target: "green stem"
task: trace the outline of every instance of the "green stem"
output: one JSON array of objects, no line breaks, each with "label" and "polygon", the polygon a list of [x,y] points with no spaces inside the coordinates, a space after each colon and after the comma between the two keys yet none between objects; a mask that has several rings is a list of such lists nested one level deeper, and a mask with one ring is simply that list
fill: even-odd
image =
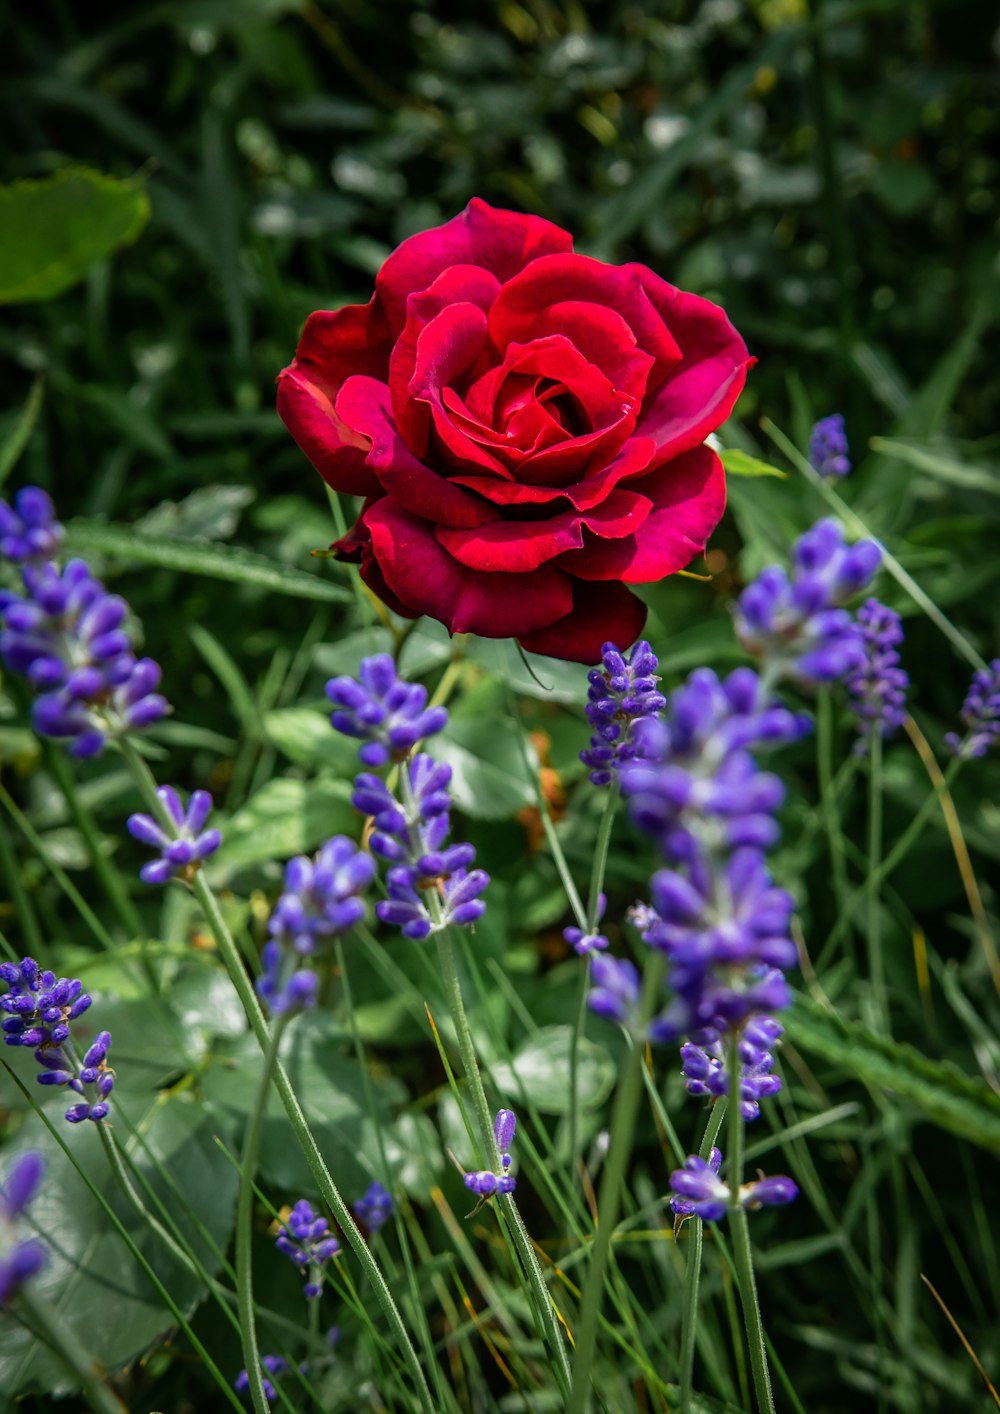
[{"label": "green stem", "polygon": [[888,1036],[890,1027],[881,942],[881,905],[878,872],[881,857],[882,835],[882,784],[881,777],[882,739],[880,733],[876,730],[869,733],[869,807],[868,830],[868,862],[866,892],[866,928],[869,971],[880,1025]]},{"label": "green stem", "polygon": [[[703,1221],[699,1218],[689,1219],[689,1230],[679,1366],[680,1370],[681,1414],[691,1414],[693,1395],[693,1370],[696,1343],[703,1241]],[[724,1120],[728,1101],[722,1097],[712,1105],[698,1155],[707,1161]]]},{"label": "green stem", "polygon": [[768,1366],[765,1339],[756,1286],[746,1211],[739,1200],[742,1181],[745,1124],[740,1106],[742,1069],[739,1053],[738,1032],[733,1030],[727,1061],[729,1069],[729,1098],[728,1157],[731,1198],[729,1213],[734,1258],[752,1374],[760,1414],[774,1414],[774,1402]]},{"label": "green stem", "polygon": [[630,1154],[642,1085],[643,1058],[640,1037],[645,1031],[653,1012],[665,965],[662,954],[653,952],[647,962],[637,1025],[637,1037],[633,1038],[619,1082],[611,1119],[611,1139],[600,1187],[597,1224],[586,1281],[583,1288],[567,1414],[581,1414],[587,1404],[605,1274],[620,1203],[626,1164]]},{"label": "green stem", "polygon": [[833,788],[834,706],[831,690],[823,687],[819,693],[817,716],[817,759],[821,806],[831,862],[833,884],[838,916],[845,914],[848,886],[843,837],[836,794]]},{"label": "green stem", "polygon": [[281,1039],[288,1017],[277,1017],[265,1054],[254,1105],[248,1120],[241,1159],[241,1172],[236,1224],[236,1284],[242,1345],[251,1398],[256,1414],[269,1414],[270,1406],[263,1387],[253,1296],[252,1251],[252,1218],[255,1168],[262,1126]]},{"label": "green stem", "polygon": [[96,1414],[124,1414],[125,1406],[105,1383],[89,1353],[70,1326],[64,1321],[55,1308],[39,1294],[25,1288],[19,1293],[19,1301],[42,1337],[80,1384],[87,1401]]},{"label": "green stem", "polygon": [[101,836],[92,815],[81,799],[61,747],[45,742],[47,765],[63,796],[73,822],[83,838],[96,874],[107,896],[129,936],[141,940],[145,935],[138,910],[130,897],[119,872],[109,860],[102,846]]},{"label": "green stem", "polygon": [[[579,1051],[587,1014],[586,1004],[590,971],[589,959],[584,957],[581,961],[574,1026],[571,1035],[569,1061],[569,1157],[571,1173],[575,1183],[577,1170],[579,1119]],[[596,930],[600,908],[599,903],[603,887],[616,810],[620,794],[620,785],[616,776],[608,787],[596,841],[587,902],[586,933],[591,934]]]},{"label": "green stem", "polygon": [[[291,1126],[324,1200],[330,1208],[347,1241],[361,1264],[397,1341],[425,1414],[435,1414],[426,1379],[399,1311],[378,1265],[330,1174],[285,1070],[279,1060],[274,1067],[273,1080]],[[224,963],[262,1051],[266,1053],[270,1038],[268,1024],[213,891],[199,870],[193,881],[192,889],[205,915]],[[150,809],[166,828],[174,828],[156,794],[156,784],[145,762],[126,738],[121,743],[122,752]]]},{"label": "green stem", "polygon": [[[484,1166],[495,1172],[500,1172],[500,1157],[494,1136],[493,1121],[483,1085],[459,982],[451,937],[448,929],[443,929],[436,934],[438,952],[448,1005],[456,1030],[463,1069],[473,1096]],[[510,1219],[511,1233],[533,1294],[542,1335],[548,1342],[557,1362],[557,1372],[568,1388],[569,1366],[556,1313],[531,1241],[517,1207],[510,1194],[498,1200],[505,1215]]]},{"label": "green stem", "polygon": [[5,877],[15,916],[21,926],[26,954],[44,958],[45,948],[34,907],[27,895],[20,875],[17,858],[11,843],[4,820],[0,819],[0,872]]}]

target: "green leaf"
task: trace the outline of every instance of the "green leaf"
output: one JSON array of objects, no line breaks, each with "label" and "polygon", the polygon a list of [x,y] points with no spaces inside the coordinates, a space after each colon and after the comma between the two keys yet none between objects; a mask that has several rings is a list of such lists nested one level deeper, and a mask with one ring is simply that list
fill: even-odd
[{"label": "green leaf", "polygon": [[68,549],[75,552],[103,554],[111,558],[156,566],[252,586],[291,596],[328,602],[348,602],[352,596],[347,589],[324,578],[280,563],[240,547],[145,535],[126,526],[76,519],[68,527]]},{"label": "green leaf", "polygon": [[1000,471],[980,466],[970,465],[955,458],[933,450],[920,443],[913,443],[889,438],[873,437],[869,444],[873,451],[883,455],[892,456],[940,481],[970,489],[983,491],[993,495],[1000,495]]},{"label": "green leaf", "polygon": [[514,724],[510,720],[497,716],[477,716],[467,718],[452,717],[445,734],[435,739],[434,756],[451,766],[453,774],[450,789],[457,806],[472,818],[487,820],[510,819],[521,807],[535,803],[534,784],[528,779]]},{"label": "green leaf", "polygon": [[3,486],[30,438],[43,402],[44,390],[44,379],[39,375],[32,386],[22,411],[15,418],[10,430],[6,432],[0,445],[0,487]]},{"label": "green leaf", "polygon": [[[508,1064],[493,1065],[492,1076],[495,1086],[503,1093],[514,1095],[524,1092],[530,1096],[533,1104],[543,1113],[564,1114],[569,1112],[569,1084],[572,1029],[569,1025],[550,1025],[535,1031]],[[595,1108],[604,1102],[614,1086],[615,1064],[610,1053],[600,1045],[583,1036],[580,1041],[578,1060],[578,1102],[583,1109]]]},{"label": "green leaf", "polygon": [[780,479],[788,479],[788,473],[779,469],[768,463],[756,458],[737,448],[727,448],[722,451],[722,461],[727,474],[746,477],[772,477]]},{"label": "green leaf", "polygon": [[865,1083],[889,1092],[910,1104],[936,1126],[991,1151],[1000,1153],[1000,1099],[982,1080],[967,1076],[951,1063],[931,1060],[912,1047],[877,1035],[858,1023],[850,1022],[799,995],[785,1022],[787,1039],[801,1049],[843,1069]]},{"label": "green leaf", "polygon": [[263,726],[266,737],[295,764],[313,770],[326,768],[336,775],[353,775],[360,769],[357,753],[360,743],[344,737],[332,728],[327,714],[309,708],[295,707],[270,710],[263,715]]},{"label": "green leaf", "polygon": [[83,168],[66,170],[43,180],[18,182],[0,189],[0,304],[53,298],[77,282],[91,266],[137,238],[149,218],[149,204],[144,189],[136,180],[122,181]]},{"label": "green leaf", "polygon": [[276,777],[262,787],[230,821],[222,826],[224,845],[210,863],[207,872],[213,885],[219,885],[239,869],[272,861],[280,861],[313,850],[336,833],[358,834],[360,820],[350,803],[350,785],[345,781],[318,779],[309,782]]}]

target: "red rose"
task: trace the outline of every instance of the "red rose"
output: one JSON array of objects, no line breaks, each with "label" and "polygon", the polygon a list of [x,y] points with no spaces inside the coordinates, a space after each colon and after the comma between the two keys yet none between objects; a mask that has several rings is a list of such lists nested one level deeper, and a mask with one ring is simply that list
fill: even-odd
[{"label": "red rose", "polygon": [[718,306],[669,285],[640,264],[612,267],[573,252],[570,234],[540,218],[496,209],[475,198],[464,212],[444,225],[406,239],[383,264],[371,303],[309,316],[293,363],[281,374],[277,410],[300,446],[332,488],[366,498],[358,524],[335,548],[341,558],[358,561],[364,581],[393,609],[407,618],[426,613],[454,631],[520,639],[526,650],[596,664],[605,640],[630,645],[644,627],[645,607],[625,585],[659,580],[685,566],[702,548],[725,508],[722,464],[703,441],[730,414],[751,361],[741,339]]}]

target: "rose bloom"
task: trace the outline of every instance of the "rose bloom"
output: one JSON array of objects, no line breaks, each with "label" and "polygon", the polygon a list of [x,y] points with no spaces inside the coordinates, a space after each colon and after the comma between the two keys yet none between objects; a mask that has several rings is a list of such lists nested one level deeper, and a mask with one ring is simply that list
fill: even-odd
[{"label": "rose bloom", "polygon": [[744,344],[719,306],[669,285],[642,265],[610,266],[573,252],[571,235],[541,218],[497,209],[475,198],[465,211],[442,226],[408,238],[385,260],[370,303],[309,316],[293,363],[279,376],[278,411],[297,442],[332,489],[365,498],[358,522],[333,548],[339,558],[359,563],[363,580],[391,609],[406,617],[428,614],[454,632],[516,638],[530,651],[589,664],[598,662],[606,640],[627,647],[642,631],[646,608],[627,586],[659,580],[685,566],[703,547],[725,508],[722,464],[704,440],[730,414],[751,363]]}]

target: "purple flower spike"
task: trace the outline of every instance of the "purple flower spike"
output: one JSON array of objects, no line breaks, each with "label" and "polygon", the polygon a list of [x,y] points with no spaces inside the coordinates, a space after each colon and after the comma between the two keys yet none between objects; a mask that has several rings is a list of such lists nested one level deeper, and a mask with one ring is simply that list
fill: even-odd
[{"label": "purple flower spike", "polygon": [[634,1021],[640,999],[640,980],[637,968],[630,961],[607,955],[594,956],[591,966],[591,979],[595,985],[588,994],[588,1005],[594,1013],[627,1026]]},{"label": "purple flower spike", "polygon": [[871,597],[857,611],[857,620],[864,656],[846,678],[852,708],[859,720],[860,739],[856,749],[862,752],[874,732],[886,739],[899,729],[906,717],[906,694],[910,679],[901,667],[897,648],[904,638],[899,614]]},{"label": "purple flower spike", "polygon": [[966,730],[965,735],[950,734],[944,739],[951,753],[966,758],[983,757],[1000,739],[1000,657],[990,663],[988,669],[975,671],[960,715]]},{"label": "purple flower spike", "polygon": [[793,570],[791,578],[778,566],[767,567],[741,594],[735,612],[736,633],[745,649],[763,662],[764,671],[775,679],[790,678],[809,688],[841,679],[864,658],[859,632],[843,605],[869,583],[882,557],[879,547],[870,540],[847,546],[838,523],[830,519],[818,522],[798,540],[793,552]]},{"label": "purple flower spike", "polygon": [[[286,1372],[289,1368],[286,1360],[276,1355],[264,1355],[261,1360],[262,1367],[270,1375],[276,1378]],[[234,1382],[234,1388],[237,1393],[244,1394],[249,1391],[249,1377],[246,1370],[242,1370]],[[266,1376],[262,1376],[262,1385],[265,1396],[269,1403],[273,1403],[277,1397],[277,1392],[272,1382]]]},{"label": "purple flower spike", "polygon": [[463,1178],[464,1185],[483,1199],[498,1195],[508,1194],[514,1191],[517,1181],[510,1175],[499,1175],[489,1170],[466,1173]]},{"label": "purple flower spike", "polygon": [[497,1113],[494,1125],[494,1138],[498,1151],[503,1155],[509,1150],[513,1141],[516,1129],[516,1116],[511,1110],[501,1109]]},{"label": "purple flower spike", "polygon": [[269,923],[270,937],[262,952],[263,971],[256,984],[257,993],[273,1015],[292,1014],[314,1006],[319,985],[315,971],[302,968],[303,960],[321,952],[365,917],[367,907],[360,895],[375,877],[375,862],[346,836],[335,836],[312,858],[298,856],[286,866],[285,889],[278,900]]},{"label": "purple flower spike", "polygon": [[581,760],[590,768],[590,782],[599,786],[609,784],[622,766],[642,754],[642,735],[636,730],[638,723],[656,717],[665,704],[665,699],[656,688],[658,661],[647,641],[636,643],[627,661],[614,643],[605,643],[602,652],[602,667],[590,671],[586,715],[594,731],[588,748],[580,753]]},{"label": "purple flower spike", "polygon": [[15,1224],[36,1195],[44,1177],[45,1163],[40,1153],[29,1151],[17,1158],[9,1170],[0,1193],[0,1228],[2,1232],[0,1243],[0,1308],[6,1305],[18,1288],[36,1274],[47,1262],[47,1248],[37,1238],[17,1239]]},{"label": "purple flower spike", "polygon": [[[682,1217],[698,1216],[705,1221],[718,1221],[724,1217],[732,1201],[731,1189],[718,1177],[722,1159],[720,1151],[713,1147],[708,1162],[693,1154],[685,1159],[683,1168],[670,1174],[670,1185],[674,1195],[670,1205],[675,1214]],[[764,1206],[781,1206],[792,1202],[798,1195],[798,1187],[788,1176],[778,1175],[756,1179],[739,1187],[739,1205],[748,1211],[755,1211]]]},{"label": "purple flower spike", "polygon": [[43,564],[54,558],[65,535],[64,527],[56,520],[54,505],[47,493],[39,488],[28,485],[17,492],[11,505],[0,499],[0,556],[15,564]]},{"label": "purple flower spike", "polygon": [[390,1193],[377,1181],[373,1181],[365,1192],[357,1201],[354,1206],[355,1215],[371,1234],[383,1226],[393,1216],[394,1206]]},{"label": "purple flower spike", "polygon": [[150,815],[138,813],[129,817],[125,824],[132,837],[160,852],[160,858],[143,865],[139,877],[146,883],[162,885],[175,878],[190,883],[201,863],[218,849],[222,841],[221,833],[216,829],[203,829],[212,807],[212,799],[208,792],[200,790],[193,791],[186,812],[176,791],[172,786],[162,786],[156,794],[173,824],[172,832],[165,831]]},{"label": "purple flower spike", "polygon": [[335,709],[331,716],[331,725],[342,734],[363,741],[358,757],[367,766],[378,767],[391,760],[402,761],[419,741],[441,730],[447,722],[448,714],[444,707],[426,708],[427,692],[423,686],[409,683],[398,677],[394,660],[387,654],[379,654],[361,661],[358,680],[345,676],[332,679],[326,684],[326,692]]},{"label": "purple flower spike", "polygon": [[821,477],[843,477],[851,471],[851,464],[843,414],[835,413],[818,421],[813,428],[810,440],[809,461]]},{"label": "purple flower spike", "polygon": [[[756,1016],[750,1019],[741,1032],[739,1042],[741,1069],[741,1113],[748,1122],[757,1118],[760,1111],[759,1101],[776,1093],[781,1089],[781,1078],[772,1074],[773,1058],[770,1049],[784,1030],[779,1023],[768,1017]],[[715,1099],[727,1096],[729,1091],[728,1057],[723,1042],[719,1040],[698,1045],[689,1042],[681,1047],[682,1071],[688,1093],[694,1096],[708,1096]]]},{"label": "purple flower spike", "polygon": [[307,1200],[301,1199],[294,1205],[285,1223],[280,1228],[275,1244],[299,1269],[306,1278],[304,1293],[308,1299],[314,1299],[321,1294],[327,1264],[339,1250],[340,1244],[331,1232],[326,1218],[314,1211]]},{"label": "purple flower spike", "polygon": [[33,726],[42,735],[65,741],[71,754],[81,759],[99,755],[107,741],[152,725],[171,709],[158,690],[161,669],[150,659],[137,660],[125,622],[128,607],[120,597],[110,594],[82,560],[72,560],[60,569],[51,559],[62,535],[48,497],[36,488],[27,488],[15,498],[15,510],[0,501],[0,543],[21,566],[24,595],[8,592],[0,596],[0,653],[10,670],[24,675],[37,697],[32,709]]}]

